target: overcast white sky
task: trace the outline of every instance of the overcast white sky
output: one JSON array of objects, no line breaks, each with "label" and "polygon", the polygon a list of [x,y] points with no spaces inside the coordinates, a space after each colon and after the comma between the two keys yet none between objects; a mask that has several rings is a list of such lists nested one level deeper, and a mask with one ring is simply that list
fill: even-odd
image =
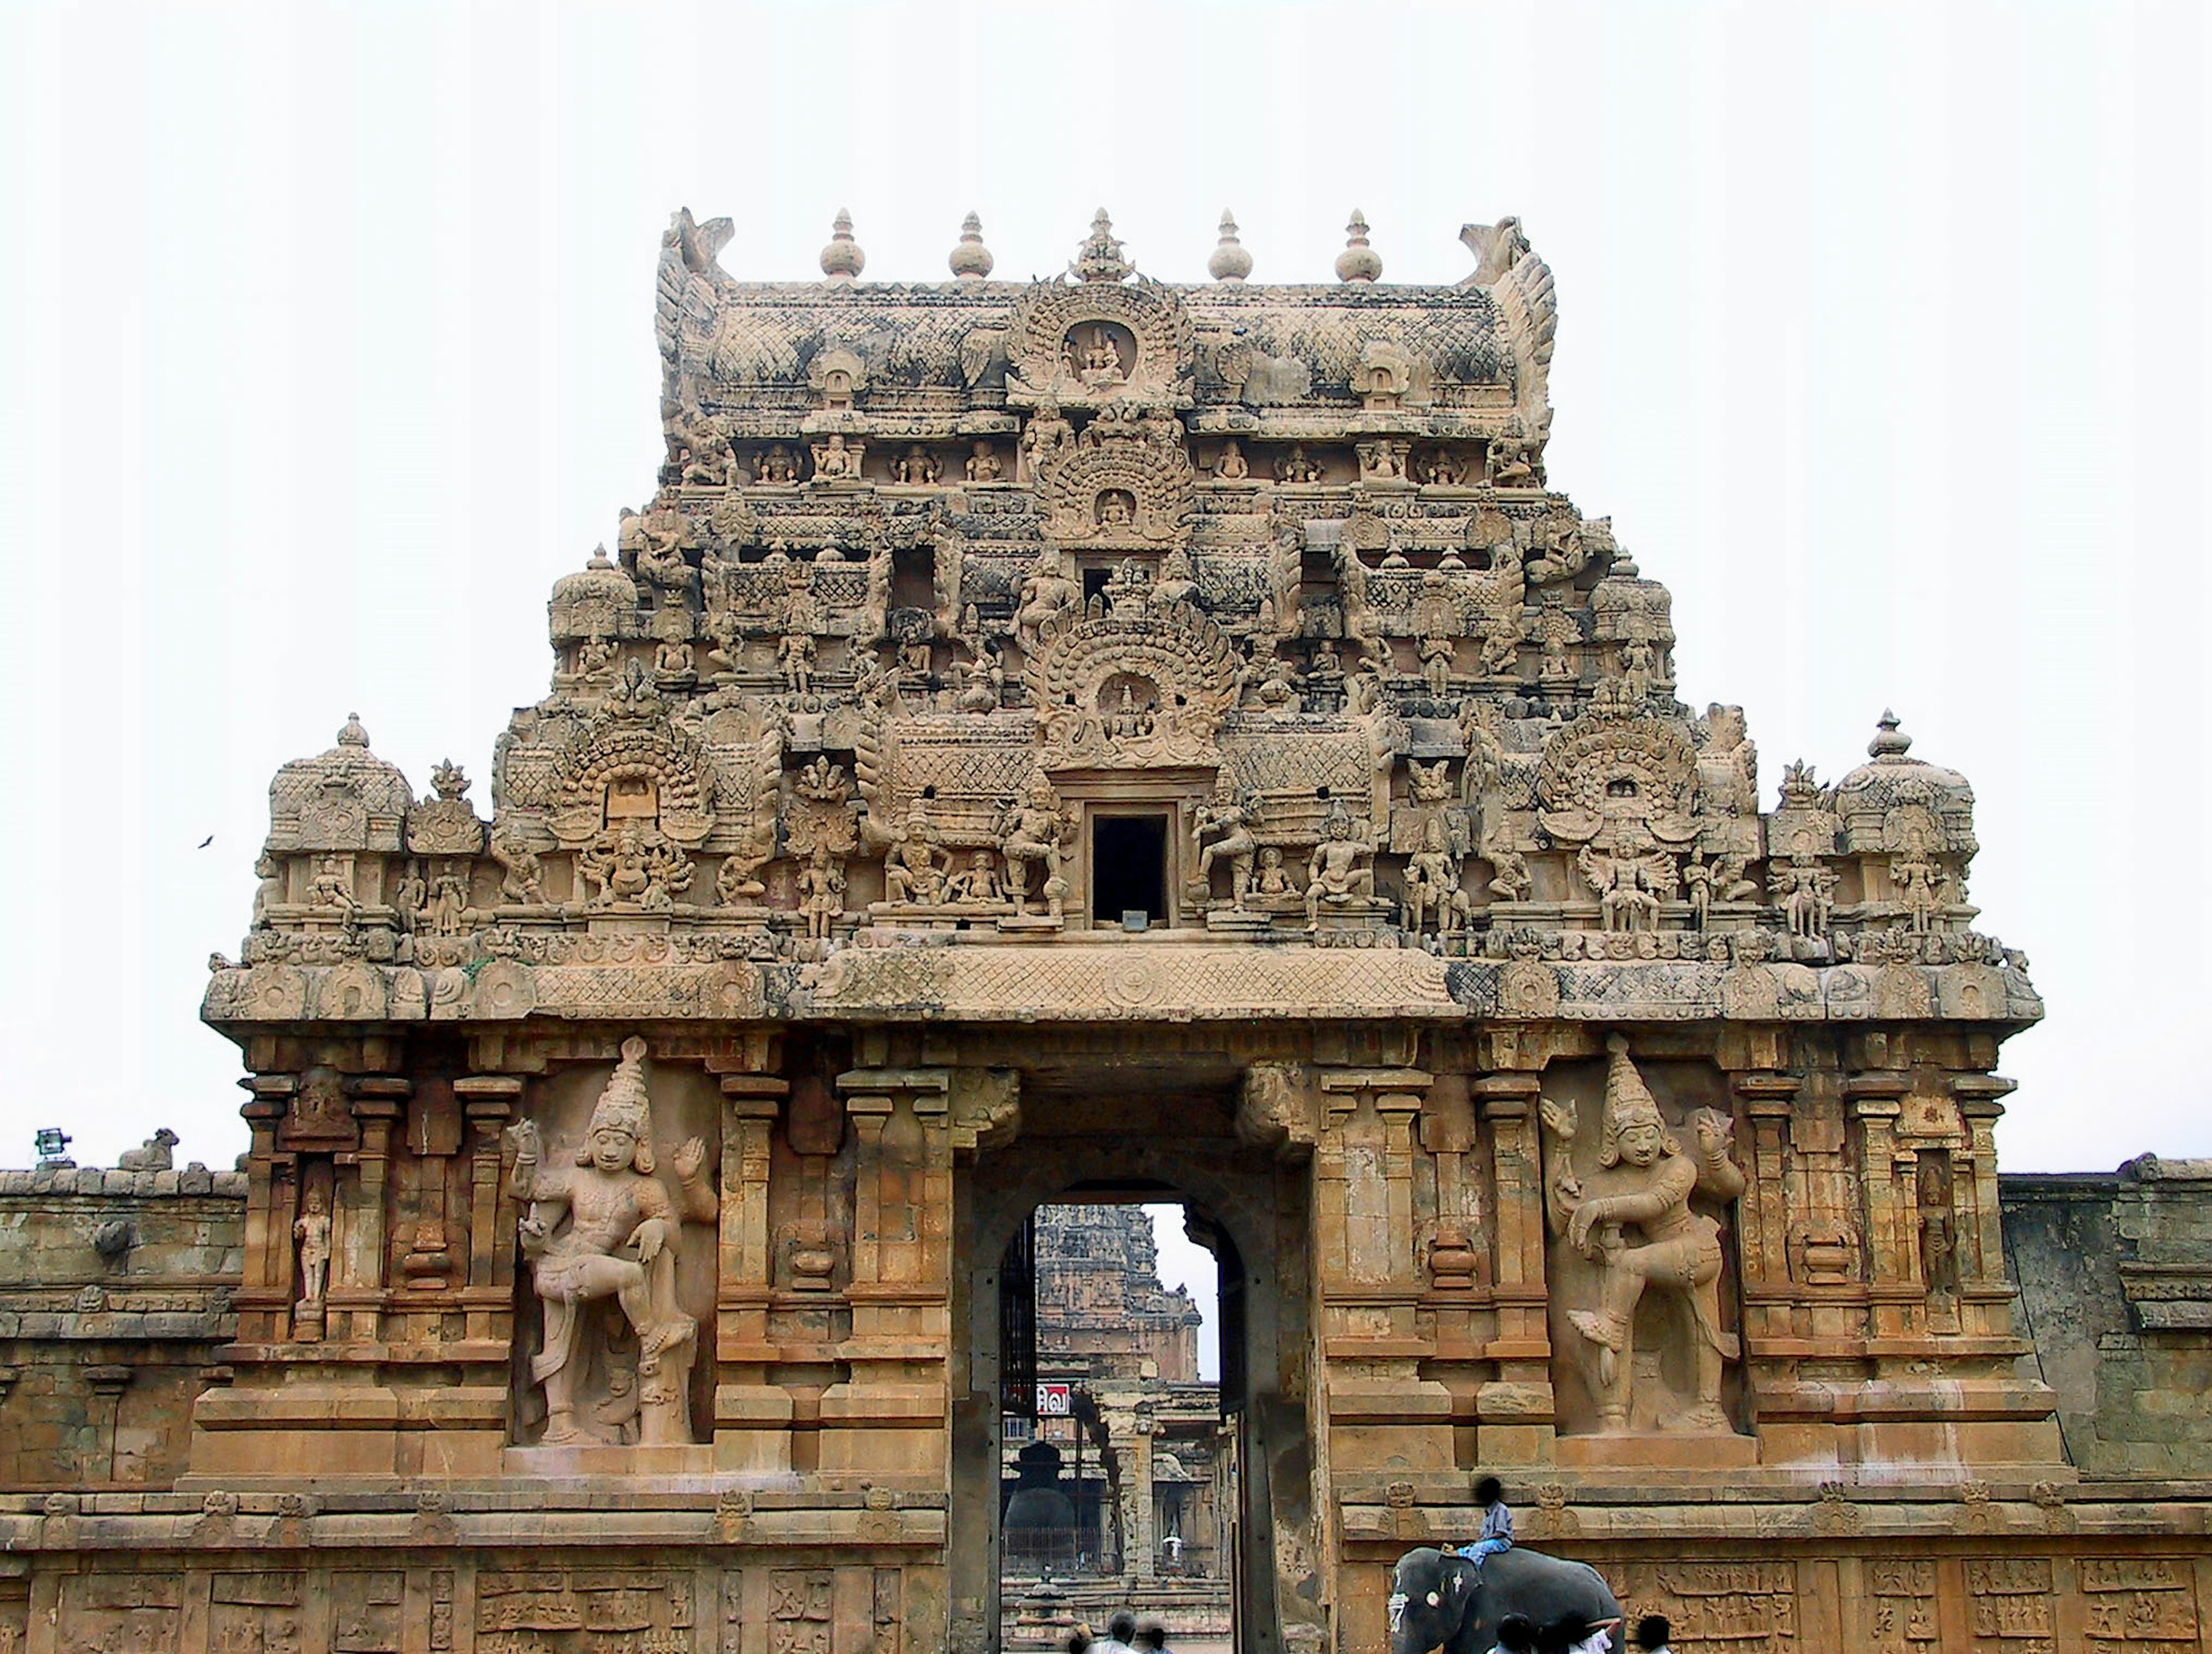
[{"label": "overcast white sky", "polygon": [[2208,51],[2204,8],[2193,5],[1026,6],[51,5],[0,3],[0,513],[10,545],[0,764],[15,845],[0,1021],[0,1164],[27,1164],[33,1127],[60,1123],[98,1162],[166,1123],[216,1164],[241,1148],[234,1050],[194,1021],[210,951],[237,951],[276,765],[326,747],[349,711],[417,786],[447,754],[480,779],[507,711],[544,688],[544,595],[650,492],[659,448],[651,312],[656,239],[675,206],[737,221],[722,264],[738,276],[808,278],[836,209],[850,207],[872,278],[940,280],[963,212],[980,210],[1002,277],[1057,271],[1102,203],[1147,273],[1200,280],[1222,206],[1234,207],[1261,279],[1327,280],[1350,208],[1365,210],[1389,280],[1455,282],[1471,268],[1458,226],[1513,211],[1556,272],[1562,304],[1550,475],[1674,590],[1683,699],[1747,707],[1768,808],[1786,760],[1840,774],[1892,705],[1924,756],[1963,769],[1978,787],[1981,927],[2028,951],[2051,1016],[2004,1054],[2021,1087],[1999,1139],[2009,1169],[2108,1168],[2134,1152],[2212,1154],[2199,1035],[2208,1005],[2201,883],[2180,875],[2207,802]]}]

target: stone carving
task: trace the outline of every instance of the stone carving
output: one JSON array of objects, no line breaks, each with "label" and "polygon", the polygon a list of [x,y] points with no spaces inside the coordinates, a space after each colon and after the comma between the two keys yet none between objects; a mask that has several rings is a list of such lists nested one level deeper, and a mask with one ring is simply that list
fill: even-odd
[{"label": "stone carving", "polygon": [[1600,1138],[1587,1182],[1571,1155],[1580,1130],[1577,1108],[1570,1101],[1547,1099],[1540,1111],[1553,1165],[1545,1187],[1553,1233],[1595,1266],[1596,1301],[1566,1310],[1566,1321],[1592,1350],[1600,1431],[1617,1433],[1631,1429],[1638,1307],[1652,1286],[1679,1300],[1688,1312],[1693,1387],[1689,1404],[1654,1415],[1661,1428],[1723,1432],[1730,1428],[1720,1403],[1723,1364],[1738,1356],[1737,1338],[1722,1326],[1717,1289],[1723,1263],[1718,1222],[1690,1207],[1692,1194],[1732,1203],[1745,1189],[1744,1176],[1729,1154],[1730,1121],[1713,1110],[1698,1110],[1690,1121],[1694,1147],[1679,1142],[1629,1055],[1628,1040],[1611,1035]]},{"label": "stone carving", "polygon": [[[1214,863],[1225,860],[1231,869],[1231,908],[1243,909],[1250,889],[1254,855],[1257,845],[1251,829],[1257,815],[1256,802],[1239,797],[1226,778],[1217,787],[1211,803],[1199,807],[1193,817],[1194,839],[1200,846],[1197,865],[1197,883],[1202,891],[1207,887]],[[1274,869],[1280,873],[1280,851],[1274,851]]]},{"label": "stone carving", "polygon": [[[619,1442],[631,1421],[628,1384],[635,1384],[635,1440],[649,1445],[691,1440],[687,1390],[696,1342],[697,1322],[677,1304],[674,1284],[683,1221],[711,1222],[720,1209],[705,1173],[705,1144],[689,1139],[672,1156],[683,1195],[673,1201],[656,1176],[650,1100],[643,1075],[646,1042],[634,1036],[623,1042],[621,1061],[592,1109],[587,1136],[573,1167],[548,1168],[535,1126],[526,1120],[514,1127],[513,1197],[524,1205],[520,1244],[544,1318],[543,1348],[531,1362],[531,1378],[544,1389],[547,1416],[541,1442],[550,1446],[592,1439]],[[611,1357],[615,1345],[589,1311],[607,1300],[617,1303],[637,1348],[627,1376]]]},{"label": "stone carving", "polygon": [[1322,908],[1344,909],[1370,901],[1375,893],[1372,859],[1376,851],[1371,827],[1364,821],[1356,821],[1340,803],[1332,809],[1324,823],[1323,836],[1309,857],[1305,900],[1308,930],[1318,930]]},{"label": "stone carving", "polygon": [[1033,775],[1024,797],[1009,803],[995,830],[1005,865],[1005,894],[1012,900],[1017,918],[1028,916],[1033,869],[1041,884],[1036,893],[1044,903],[1047,918],[1056,922],[1061,918],[1067,886],[1062,873],[1062,859],[1075,825],[1064,812],[1048,778],[1040,770]]},{"label": "stone carving", "polygon": [[323,1302],[331,1254],[331,1224],[327,1197],[319,1186],[310,1186],[302,1197],[301,1213],[293,1226],[300,1266],[300,1299],[302,1305],[319,1307]]}]

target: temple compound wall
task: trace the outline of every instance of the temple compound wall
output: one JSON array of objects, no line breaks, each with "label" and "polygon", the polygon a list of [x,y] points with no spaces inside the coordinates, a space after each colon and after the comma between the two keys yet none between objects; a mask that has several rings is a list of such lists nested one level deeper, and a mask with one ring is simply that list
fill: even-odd
[{"label": "temple compound wall", "polygon": [[[2043,1015],[2023,957],[1975,927],[1973,792],[1884,716],[1863,762],[1832,783],[1790,763],[1768,809],[1745,713],[1675,699],[1670,596],[1547,477],[1553,282],[1515,220],[1465,230],[1475,269],[1455,288],[1393,287],[1356,216],[1333,285],[1261,285],[1229,223],[1202,286],[1139,276],[1102,213],[1063,279],[1000,283],[972,225],[941,285],[872,284],[842,222],[815,283],[739,283],[716,263],[731,227],[684,213],[662,241],[656,294],[667,455],[656,494],[551,596],[551,683],[498,739],[484,818],[451,763],[420,794],[349,718],[330,750],[281,768],[241,956],[215,960],[202,1012],[246,1064],[243,1214],[191,1231],[192,1195],[117,1188],[141,1245],[25,1275],[25,1413],[56,1379],[48,1281],[98,1291],[161,1358],[117,1417],[196,1373],[182,1449],[141,1445],[51,1486],[64,1441],[25,1445],[0,1521],[0,1650],[818,1654],[1000,1649],[1002,1469],[1036,1316],[1007,1261],[1039,1205],[1109,1199],[1178,1202],[1221,1269],[1223,1425],[1234,1462],[1235,1645],[1250,1654],[1382,1647],[1394,1559],[1472,1530],[1471,1478],[1504,1478],[1528,1542],[1597,1564],[1632,1611],[1670,1614],[1679,1649],[2203,1649],[2212,1558],[2188,1421],[2200,1243],[2189,1178],[2014,1199],[2012,1268],[1994,1149],[2002,1042]],[[2060,1329],[2080,1325],[2115,1362],[2092,1373]],[[2115,1282],[2067,1235],[2117,1241]]]}]

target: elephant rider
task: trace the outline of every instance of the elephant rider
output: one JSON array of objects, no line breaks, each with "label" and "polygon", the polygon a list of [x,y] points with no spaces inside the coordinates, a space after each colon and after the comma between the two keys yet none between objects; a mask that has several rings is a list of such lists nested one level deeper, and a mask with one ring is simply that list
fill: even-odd
[{"label": "elephant rider", "polygon": [[1476,1500],[1486,1507],[1480,1536],[1473,1543],[1459,1548],[1457,1554],[1480,1566],[1488,1556],[1513,1548],[1513,1518],[1510,1508],[1504,1500],[1501,1482],[1494,1476],[1486,1475],[1477,1481],[1474,1489]]}]

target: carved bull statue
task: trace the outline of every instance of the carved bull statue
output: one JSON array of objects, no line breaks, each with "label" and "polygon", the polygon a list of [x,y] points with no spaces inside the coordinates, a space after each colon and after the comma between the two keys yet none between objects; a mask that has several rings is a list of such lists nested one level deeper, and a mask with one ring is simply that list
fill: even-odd
[{"label": "carved bull statue", "polygon": [[1447,1654],[1491,1654],[1499,1620],[1517,1612],[1540,1627],[1574,1613],[1593,1624],[1621,1618],[1622,1609],[1599,1573],[1585,1564],[1559,1559],[1517,1547],[1490,1557],[1480,1567],[1452,1553],[1425,1547],[1408,1551],[1396,1564],[1389,1604],[1390,1654],[1428,1654],[1439,1647]]}]

